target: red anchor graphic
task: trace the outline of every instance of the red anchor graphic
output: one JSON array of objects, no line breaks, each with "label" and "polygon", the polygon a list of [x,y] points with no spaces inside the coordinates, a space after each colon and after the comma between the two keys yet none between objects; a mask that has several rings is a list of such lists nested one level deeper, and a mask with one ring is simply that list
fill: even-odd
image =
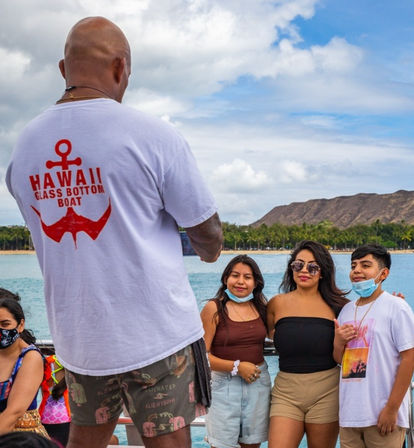
[{"label": "red anchor graphic", "polygon": [[[68,161],[67,158],[71,152],[72,148],[71,142],[66,139],[62,139],[57,142],[55,146],[55,150],[56,154],[60,156],[62,160],[55,162],[50,160],[46,162],[46,168],[50,169],[56,166],[61,166],[63,170],[68,170],[70,165],[75,165],[80,166],[82,162],[80,156],[73,160]],[[66,144],[67,148],[66,152],[61,151],[59,147]]]},{"label": "red anchor graphic", "polygon": [[[109,204],[106,210],[100,218],[95,221],[85,217],[76,213],[72,207],[68,207],[65,215],[53,224],[47,225],[42,219],[41,213],[33,206],[31,207],[39,217],[43,230],[48,237],[59,243],[66,232],[71,233],[76,247],[77,243],[76,239],[77,233],[83,231],[94,240],[96,240],[108,220],[111,213],[111,203],[109,199]],[[80,166],[83,160],[79,157],[72,160],[67,160],[72,149],[72,145],[70,141],[66,139],[60,139],[55,146],[55,151],[62,161],[52,161],[48,160],[45,165],[49,169],[60,166],[62,170],[68,170],[70,165],[75,165]],[[66,151],[63,151],[59,148],[63,145],[66,145]]]}]

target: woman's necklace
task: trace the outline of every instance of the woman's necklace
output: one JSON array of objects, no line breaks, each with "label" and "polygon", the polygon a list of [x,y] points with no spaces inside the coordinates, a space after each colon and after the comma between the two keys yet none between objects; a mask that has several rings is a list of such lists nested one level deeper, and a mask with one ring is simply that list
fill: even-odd
[{"label": "woman's necklace", "polygon": [[[232,303],[232,307],[231,308],[235,313],[241,320],[242,322],[246,322],[252,320],[258,316],[254,315],[256,316],[252,319],[253,318],[246,318],[248,319],[243,318],[237,310],[237,306],[239,306]],[[248,302],[249,306],[249,310],[252,309],[252,305],[250,301]]]},{"label": "woman's necklace", "polygon": [[[373,300],[359,322],[359,326],[357,328],[357,336],[359,333],[359,331],[361,328],[363,321],[373,305],[376,300]],[[356,328],[357,324],[357,310],[359,305],[357,304],[358,300],[355,304],[354,320],[355,326]]]}]

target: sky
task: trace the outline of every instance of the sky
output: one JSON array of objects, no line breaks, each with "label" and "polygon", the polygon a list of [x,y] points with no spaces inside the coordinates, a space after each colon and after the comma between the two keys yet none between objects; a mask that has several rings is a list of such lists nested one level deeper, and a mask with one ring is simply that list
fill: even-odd
[{"label": "sky", "polygon": [[132,52],[132,72],[123,103],[169,121],[189,142],[201,172],[215,197],[221,220],[240,225],[256,221],[276,206],[315,199],[366,193],[390,193],[401,189],[413,190],[414,144],[414,2],[410,0],[346,0],[58,0],[15,0],[0,2],[0,225],[25,224],[5,184],[5,173],[13,147],[20,132],[29,121],[61,97],[65,85],[58,68],[67,34],[74,23],[87,16],[104,16],[119,25],[129,40]]}]

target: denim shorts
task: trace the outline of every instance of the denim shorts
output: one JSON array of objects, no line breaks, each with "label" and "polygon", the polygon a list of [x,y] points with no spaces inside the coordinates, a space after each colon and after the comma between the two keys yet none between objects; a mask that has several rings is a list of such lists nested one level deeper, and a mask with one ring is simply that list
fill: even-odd
[{"label": "denim shorts", "polygon": [[260,366],[261,372],[260,377],[254,382],[249,384],[239,376],[232,377],[230,373],[212,371],[212,402],[206,420],[207,442],[217,448],[240,448],[239,442],[246,444],[257,444],[267,440],[270,402],[271,381],[266,362]]}]

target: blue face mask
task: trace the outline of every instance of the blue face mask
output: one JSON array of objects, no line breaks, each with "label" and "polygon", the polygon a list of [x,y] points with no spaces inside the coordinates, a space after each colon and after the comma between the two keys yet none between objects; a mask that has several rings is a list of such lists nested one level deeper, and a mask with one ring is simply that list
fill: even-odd
[{"label": "blue face mask", "polygon": [[361,297],[364,298],[370,297],[376,290],[379,286],[381,282],[377,283],[375,283],[376,278],[381,274],[381,273],[374,278],[369,279],[364,281],[356,282],[352,282],[352,290]]},{"label": "blue face mask", "polygon": [[244,303],[254,298],[253,293],[251,293],[247,296],[242,298],[240,298],[231,293],[227,288],[225,291],[225,292],[229,298],[230,299],[235,302],[238,303]]}]

